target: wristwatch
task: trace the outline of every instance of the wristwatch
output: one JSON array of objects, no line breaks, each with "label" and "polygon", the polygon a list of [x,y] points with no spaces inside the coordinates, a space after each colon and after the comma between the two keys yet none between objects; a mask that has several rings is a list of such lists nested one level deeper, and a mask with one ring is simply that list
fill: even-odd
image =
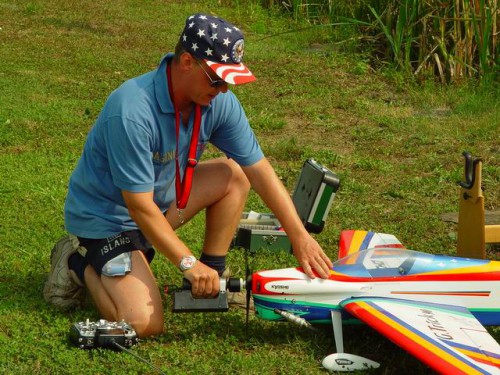
[{"label": "wristwatch", "polygon": [[183,256],[179,264],[179,269],[183,272],[192,269],[195,265],[197,261],[196,257],[192,255],[188,256]]}]

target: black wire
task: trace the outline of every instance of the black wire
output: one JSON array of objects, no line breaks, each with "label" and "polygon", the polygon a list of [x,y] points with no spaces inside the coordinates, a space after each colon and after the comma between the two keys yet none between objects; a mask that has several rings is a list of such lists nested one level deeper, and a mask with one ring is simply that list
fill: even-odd
[{"label": "black wire", "polygon": [[125,352],[130,354],[141,361],[147,364],[158,372],[159,374],[166,375],[162,370],[154,365],[150,362],[136,354],[132,351],[125,347],[119,344],[115,341],[113,340],[112,342],[116,347]]}]

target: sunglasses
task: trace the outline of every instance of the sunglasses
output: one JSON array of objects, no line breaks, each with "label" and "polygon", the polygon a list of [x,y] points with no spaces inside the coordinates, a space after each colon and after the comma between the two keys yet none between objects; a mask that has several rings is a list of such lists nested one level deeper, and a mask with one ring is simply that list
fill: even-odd
[{"label": "sunglasses", "polygon": [[214,88],[217,88],[222,86],[226,84],[226,81],[219,79],[216,80],[212,79],[208,72],[204,69],[203,65],[197,60],[196,61],[198,64],[210,81],[210,86]]}]

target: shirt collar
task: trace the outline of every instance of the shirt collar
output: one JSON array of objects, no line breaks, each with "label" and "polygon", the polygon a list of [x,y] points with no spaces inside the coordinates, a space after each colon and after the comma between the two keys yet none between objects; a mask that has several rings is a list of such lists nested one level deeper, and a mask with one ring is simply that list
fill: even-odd
[{"label": "shirt collar", "polygon": [[169,94],[166,69],[167,63],[171,61],[174,55],[173,53],[169,53],[163,57],[158,68],[154,79],[155,93],[158,104],[164,113],[174,113],[174,109],[172,101]]}]

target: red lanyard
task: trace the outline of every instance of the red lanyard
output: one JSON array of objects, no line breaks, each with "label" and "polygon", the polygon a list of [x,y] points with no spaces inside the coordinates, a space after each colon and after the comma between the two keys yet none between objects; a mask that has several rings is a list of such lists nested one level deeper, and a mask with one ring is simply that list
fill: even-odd
[{"label": "red lanyard", "polygon": [[181,210],[185,208],[188,201],[191,189],[194,169],[197,164],[196,154],[201,122],[201,106],[197,103],[195,107],[194,123],[190,143],[187,163],[182,181],[180,174],[179,157],[178,153],[180,125],[180,114],[175,107],[171,79],[171,68],[170,63],[167,66],[167,75],[170,98],[174,107],[176,130],[176,151],[175,155],[176,167],[176,179],[175,183],[176,191],[176,200],[179,217],[182,223],[184,221],[181,215]]}]

